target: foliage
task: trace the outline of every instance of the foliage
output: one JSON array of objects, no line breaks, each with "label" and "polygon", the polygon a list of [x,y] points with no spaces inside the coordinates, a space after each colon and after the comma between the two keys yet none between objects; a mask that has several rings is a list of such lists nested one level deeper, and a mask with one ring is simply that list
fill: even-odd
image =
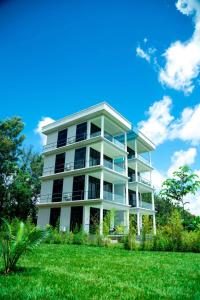
[{"label": "foliage", "polygon": [[192,173],[192,170],[187,166],[183,166],[173,173],[173,177],[166,180],[164,182],[162,186],[163,188],[160,193],[161,197],[165,198],[163,199],[168,199],[168,201],[173,202],[182,207],[183,211],[187,202],[184,201],[185,196],[190,193],[195,194],[198,189],[200,186],[200,182],[199,178],[197,174]]},{"label": "foliage", "polygon": [[17,263],[19,259],[25,252],[33,250],[37,246],[38,246],[45,236],[46,232],[36,227],[28,222],[26,224],[16,219],[10,223],[4,218],[1,228],[0,235],[1,247],[2,255],[4,263],[4,273],[7,274],[15,269]]},{"label": "foliage", "polygon": [[20,218],[21,220],[25,220],[30,215],[35,222],[36,220],[36,210],[35,206],[40,190],[40,181],[39,177],[42,173],[42,157],[36,153],[33,152],[32,147],[25,151],[22,147],[22,143],[26,137],[22,133],[24,125],[21,119],[17,117],[14,117],[0,122],[0,137],[1,141],[0,148],[0,217],[5,217],[9,219],[16,217]]},{"label": "foliage", "polygon": [[147,237],[151,232],[151,224],[150,220],[149,215],[144,215],[143,218],[142,234],[142,239],[141,248],[144,249],[145,249],[146,241],[147,241]]},{"label": "foliage", "polygon": [[80,229],[76,228],[75,228],[74,232],[73,233],[73,244],[82,245],[87,244],[88,240],[88,236],[81,227]]},{"label": "foliage", "polygon": [[135,250],[137,249],[136,238],[136,231],[135,227],[134,220],[133,216],[130,216],[129,225],[129,231],[127,235],[125,236],[124,241],[124,248],[128,250]]}]

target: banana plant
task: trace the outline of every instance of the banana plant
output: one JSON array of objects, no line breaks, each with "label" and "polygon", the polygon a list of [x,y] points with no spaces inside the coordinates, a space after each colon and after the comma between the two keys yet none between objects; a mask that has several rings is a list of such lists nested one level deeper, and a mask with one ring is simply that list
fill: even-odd
[{"label": "banana plant", "polygon": [[8,274],[10,272],[14,271],[17,263],[20,257],[25,253],[34,249],[39,245],[46,236],[46,231],[43,230],[34,226],[29,223],[25,223],[19,220],[15,220],[10,223],[5,219],[2,219],[2,224],[0,234],[1,252],[4,264],[4,274]]}]

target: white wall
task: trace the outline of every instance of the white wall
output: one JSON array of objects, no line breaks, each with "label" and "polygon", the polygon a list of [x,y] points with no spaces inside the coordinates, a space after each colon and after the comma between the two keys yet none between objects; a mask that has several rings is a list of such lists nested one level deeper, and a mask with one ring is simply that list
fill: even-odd
[{"label": "white wall", "polygon": [[50,215],[50,208],[39,208],[38,212],[37,225],[38,226],[42,228],[45,228],[48,223],[49,225]]},{"label": "white wall", "polygon": [[72,192],[73,182],[73,176],[68,176],[64,178],[63,187],[63,193]]},{"label": "white wall", "polygon": [[47,136],[47,144],[54,143],[58,142],[57,141],[58,132],[56,130],[55,132],[49,133]]},{"label": "white wall", "polygon": [[63,207],[61,208],[60,223],[60,230],[63,231],[69,231],[70,229],[70,221],[71,211],[71,207]]},{"label": "white wall", "polygon": [[49,155],[44,157],[44,171],[48,172],[46,171],[49,171],[45,168],[49,168],[53,167],[54,169],[55,163],[55,154],[51,155]]},{"label": "white wall", "polygon": [[76,135],[76,125],[75,125],[68,127],[68,131],[67,136],[69,138],[77,136]]},{"label": "white wall", "polygon": [[[45,199],[47,198],[44,198],[44,200],[42,199],[44,195],[50,195],[52,194],[53,184],[53,180],[44,180],[43,182],[42,180],[41,189],[41,202],[46,202]],[[51,196],[50,197],[51,199]]]},{"label": "white wall", "polygon": [[65,162],[65,164],[69,163],[73,163],[74,161],[75,153],[75,149],[71,149],[71,150],[66,151]]}]

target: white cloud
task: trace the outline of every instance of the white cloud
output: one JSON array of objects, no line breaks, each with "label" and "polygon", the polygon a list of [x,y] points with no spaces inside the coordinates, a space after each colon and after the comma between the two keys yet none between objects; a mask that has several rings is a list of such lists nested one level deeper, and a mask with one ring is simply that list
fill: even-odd
[{"label": "white cloud", "polygon": [[171,46],[165,51],[164,56],[166,60],[165,67],[160,69],[159,80],[164,84],[174,89],[184,91],[184,93],[188,94],[192,92],[194,88],[194,79],[198,77],[200,70],[200,4],[198,0],[179,0],[176,4],[177,9],[182,13],[188,16],[190,15],[194,15],[195,30],[192,36],[189,40],[185,42],[177,41],[171,44]]},{"label": "white cloud", "polygon": [[149,117],[146,121],[142,121],[138,123],[138,128],[149,138],[157,145],[163,143],[168,137],[169,129],[168,131],[169,126],[174,118],[170,113],[170,110],[172,105],[172,101],[170,97],[166,96],[164,96],[162,100],[154,102],[152,106],[151,105],[147,113]]},{"label": "white cloud", "polygon": [[166,177],[162,172],[157,170],[153,170],[152,173],[152,183],[157,193],[158,192],[159,192],[162,186],[162,184],[166,178]]},{"label": "white cloud", "polygon": [[198,145],[200,142],[200,129],[199,131],[200,125],[200,103],[193,108],[188,107],[184,109],[182,113],[181,114],[181,118],[177,120],[172,124],[170,132],[170,139],[174,140],[175,139],[179,139],[185,141],[189,141],[194,145]]},{"label": "white cloud", "polygon": [[146,52],[139,46],[136,48],[136,54],[139,58],[140,57],[144,59],[148,62],[150,62],[150,55]]},{"label": "white cloud", "polygon": [[167,174],[169,177],[172,176],[173,172],[177,170],[180,166],[187,165],[191,165],[194,163],[197,152],[196,148],[189,148],[188,150],[184,151],[185,150],[181,150],[174,152],[174,153],[171,158],[171,165],[169,169],[168,170]]},{"label": "white cloud", "polygon": [[55,121],[56,120],[51,119],[53,118],[47,117],[43,117],[38,123],[37,128],[33,131],[37,134],[39,134],[41,140],[41,144],[44,145],[46,144],[46,137],[42,132],[42,128],[47,125]]}]

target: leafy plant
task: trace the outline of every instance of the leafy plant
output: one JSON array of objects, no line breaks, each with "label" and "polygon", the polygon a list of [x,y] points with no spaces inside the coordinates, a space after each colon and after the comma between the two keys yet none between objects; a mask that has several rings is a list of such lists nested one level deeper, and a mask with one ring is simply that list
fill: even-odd
[{"label": "leafy plant", "polygon": [[25,252],[30,251],[37,247],[45,237],[47,232],[38,228],[33,225],[29,223],[25,224],[24,222],[19,221],[15,219],[13,222],[9,223],[6,219],[2,219],[2,224],[0,234],[1,249],[4,265],[4,273],[7,274],[15,269],[17,263],[19,259]]},{"label": "leafy plant", "polygon": [[133,216],[130,216],[129,227],[129,233],[125,236],[124,241],[124,248],[128,250],[135,250],[137,249],[136,238],[136,231],[135,227],[134,220]]}]

